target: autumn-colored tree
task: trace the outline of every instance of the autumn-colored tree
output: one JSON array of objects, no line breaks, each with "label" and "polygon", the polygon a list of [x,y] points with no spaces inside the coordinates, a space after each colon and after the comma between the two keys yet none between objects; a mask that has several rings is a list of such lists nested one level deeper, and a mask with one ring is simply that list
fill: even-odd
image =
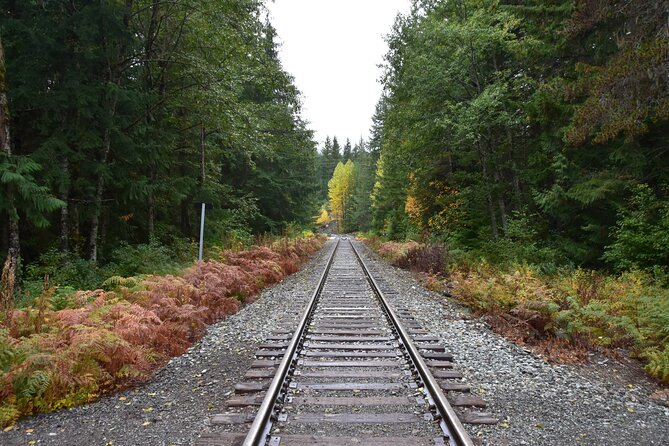
[{"label": "autumn-colored tree", "polygon": [[316,225],[322,226],[328,224],[331,220],[330,216],[326,208],[322,207],[320,215],[317,217],[315,221]]},{"label": "autumn-colored tree", "polygon": [[328,183],[331,217],[336,220],[340,231],[345,230],[350,218],[350,209],[352,202],[351,198],[355,189],[354,182],[354,171],[355,167],[353,162],[350,160],[345,163],[339,162],[334,171],[332,178]]}]

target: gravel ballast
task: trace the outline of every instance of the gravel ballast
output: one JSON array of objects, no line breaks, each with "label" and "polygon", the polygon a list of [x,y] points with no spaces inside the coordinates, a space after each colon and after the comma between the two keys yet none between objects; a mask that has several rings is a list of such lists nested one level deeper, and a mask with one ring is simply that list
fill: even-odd
[{"label": "gravel ballast", "polygon": [[[464,308],[441,295],[425,290],[406,272],[383,263],[367,248],[357,244],[364,257],[374,259],[373,270],[399,293],[398,299],[428,331],[439,337],[453,355],[456,369],[462,371],[474,394],[479,395],[490,404],[486,410],[502,420],[495,426],[467,426],[473,436],[480,436],[485,445],[669,445],[669,408],[649,399],[649,393],[658,390],[657,384],[638,374],[626,375],[621,364],[610,361],[588,366],[554,365],[491,332],[483,322],[472,318]],[[263,292],[257,301],[224,321],[210,327],[205,337],[184,355],[173,359],[148,382],[134,389],[104,397],[94,403],[68,410],[25,418],[10,432],[0,432],[0,445],[25,445],[34,444],[57,445],[191,445],[199,433],[208,429],[207,421],[210,416],[224,411],[223,402],[233,394],[234,384],[240,381],[253,360],[253,354],[268,335],[274,330],[296,296],[311,293],[322,270],[323,263],[332,246],[330,241],[302,270]]]}]

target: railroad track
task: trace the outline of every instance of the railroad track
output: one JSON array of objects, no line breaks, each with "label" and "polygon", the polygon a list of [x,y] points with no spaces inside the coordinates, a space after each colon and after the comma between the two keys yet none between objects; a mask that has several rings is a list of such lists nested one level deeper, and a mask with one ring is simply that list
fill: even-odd
[{"label": "railroad track", "polygon": [[227,412],[213,416],[210,421],[211,432],[202,434],[196,442],[197,446],[227,445],[314,446],[371,445],[413,446],[430,445],[467,446],[475,444],[461,423],[489,424],[497,421],[491,414],[479,412],[486,402],[469,395],[467,385],[459,379],[463,376],[453,369],[452,357],[441,344],[413,319],[410,310],[393,301],[394,292],[383,280],[375,278],[349,238],[338,238],[312,296],[296,297],[291,313],[282,322],[282,328],[273,333],[256,353],[256,359],[242,381],[235,386],[235,397],[227,401]]}]

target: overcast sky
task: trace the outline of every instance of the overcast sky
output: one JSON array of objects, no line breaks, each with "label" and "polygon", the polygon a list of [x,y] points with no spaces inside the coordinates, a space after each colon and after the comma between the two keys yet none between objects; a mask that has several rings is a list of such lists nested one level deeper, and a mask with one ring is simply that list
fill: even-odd
[{"label": "overcast sky", "polygon": [[284,69],[295,77],[296,86],[302,93],[303,110],[302,115],[316,133],[316,139],[321,143],[327,136],[336,136],[342,145],[348,137],[354,144],[361,137],[368,138],[376,103],[381,93],[381,85],[377,82],[382,73],[379,67],[388,48],[383,37],[390,32],[394,19],[398,12],[407,13],[411,0],[271,0],[267,4],[270,11],[270,21],[277,30],[280,55]]}]

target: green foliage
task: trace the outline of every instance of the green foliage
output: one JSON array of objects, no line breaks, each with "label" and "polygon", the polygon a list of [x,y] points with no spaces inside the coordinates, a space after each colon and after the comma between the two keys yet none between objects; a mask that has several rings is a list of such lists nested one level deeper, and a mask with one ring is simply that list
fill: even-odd
[{"label": "green foliage", "polygon": [[[248,245],[254,234],[267,231],[280,234],[288,222],[307,223],[317,208],[316,150],[312,135],[301,118],[299,93],[278,59],[274,28],[264,18],[262,1],[221,1],[187,0],[171,3],[137,0],[130,2],[94,2],[75,0],[65,8],[61,2],[13,2],[0,12],[7,67],[7,83],[14,156],[0,158],[0,182],[14,190],[9,200],[0,200],[0,213],[28,221],[21,229],[22,256],[28,265],[44,254],[44,246],[57,246],[70,257],[58,263],[87,274],[68,283],[78,288],[103,282],[105,274],[83,264],[80,259],[97,260],[101,268],[115,274],[174,270],[173,265],[193,259],[190,241],[198,236],[199,212],[193,204],[204,200],[215,205],[207,220],[207,237],[212,243],[226,244],[228,235]],[[154,238],[172,249],[177,261],[167,262],[168,251],[153,243]],[[158,268],[148,267],[149,255],[157,255]]]},{"label": "green foliage", "polygon": [[7,186],[17,193],[10,202],[4,198],[0,202],[0,212],[6,213],[11,219],[19,219],[18,211],[24,212],[31,223],[38,227],[46,227],[49,222],[47,218],[48,214],[64,206],[64,202],[53,197],[47,187],[39,185],[34,175],[41,170],[41,166],[32,159],[25,157],[9,157],[4,152],[0,154],[0,182],[3,186],[3,191]]},{"label": "green foliage", "polygon": [[122,287],[132,289],[136,289],[141,286],[142,280],[138,277],[133,277],[111,276],[102,283],[102,288],[109,291],[114,291],[118,290]]},{"label": "green foliage", "polygon": [[622,207],[630,186],[646,182],[657,194],[651,201],[664,203],[666,192],[658,193],[669,180],[669,156],[666,150],[669,121],[667,86],[656,81],[666,77],[667,33],[667,11],[642,0],[616,8],[604,2],[595,5],[583,0],[511,2],[462,0],[451,2],[414,2],[412,13],[398,18],[391,32],[383,81],[385,89],[376,109],[371,146],[380,151],[372,197],[373,227],[378,233],[401,240],[414,235],[401,214],[406,214],[423,239],[445,240],[456,250],[493,261],[532,262],[549,271],[565,264],[605,267],[604,260],[618,269],[666,265],[664,204],[645,203],[646,211],[635,211],[632,203]]},{"label": "green foliage", "polygon": [[669,266],[669,202],[660,199],[647,184],[641,184],[633,188],[632,195],[625,205],[619,210],[617,224],[613,230],[612,243],[607,246],[603,258],[612,264],[619,270],[642,268],[649,269],[656,265]]},{"label": "green foliage", "polygon": [[50,250],[41,255],[38,261],[30,264],[26,267],[25,294],[30,298],[18,305],[28,305],[31,299],[40,294],[45,276],[49,276],[49,280],[54,289],[54,304],[58,310],[69,306],[74,290],[81,289],[115,288],[114,277],[126,277],[149,274],[174,274],[185,268],[192,259],[192,250],[189,245],[182,241],[174,241],[172,247],[165,246],[155,239],[148,244],[131,245],[122,243],[110,253],[110,263],[102,267],[97,264],[74,255],[61,252],[55,249]]},{"label": "green foliage", "polygon": [[77,289],[95,289],[99,287],[104,279],[104,272],[94,263],[74,255],[61,252],[55,249],[50,249],[40,256],[39,260],[28,265],[26,269],[25,290],[33,297],[39,295],[45,276],[48,275],[51,284],[55,286],[68,286]]},{"label": "green foliage", "polygon": [[125,277],[145,274],[153,274],[162,275],[175,273],[184,267],[184,263],[178,262],[178,254],[173,249],[161,244],[156,241],[153,241],[148,244],[130,245],[123,243],[111,252],[111,264],[105,268],[106,275],[112,274]]},{"label": "green foliage", "polygon": [[649,374],[657,378],[666,382],[669,382],[669,348],[665,347],[663,349],[655,348],[643,353],[643,359],[648,362],[645,369]]},{"label": "green foliage", "polygon": [[58,286],[54,288],[54,292],[53,296],[51,300],[51,306],[54,311],[62,310],[63,309],[72,307],[75,305],[76,289],[71,286]]},{"label": "green foliage", "polygon": [[488,241],[476,249],[469,248],[465,250],[469,258],[483,258],[492,263],[503,267],[526,262],[535,267],[546,272],[553,270],[558,265],[569,264],[559,249],[548,245],[542,238],[543,229],[538,224],[542,220],[536,215],[532,215],[525,211],[515,211],[508,217],[505,235],[495,240]]}]

